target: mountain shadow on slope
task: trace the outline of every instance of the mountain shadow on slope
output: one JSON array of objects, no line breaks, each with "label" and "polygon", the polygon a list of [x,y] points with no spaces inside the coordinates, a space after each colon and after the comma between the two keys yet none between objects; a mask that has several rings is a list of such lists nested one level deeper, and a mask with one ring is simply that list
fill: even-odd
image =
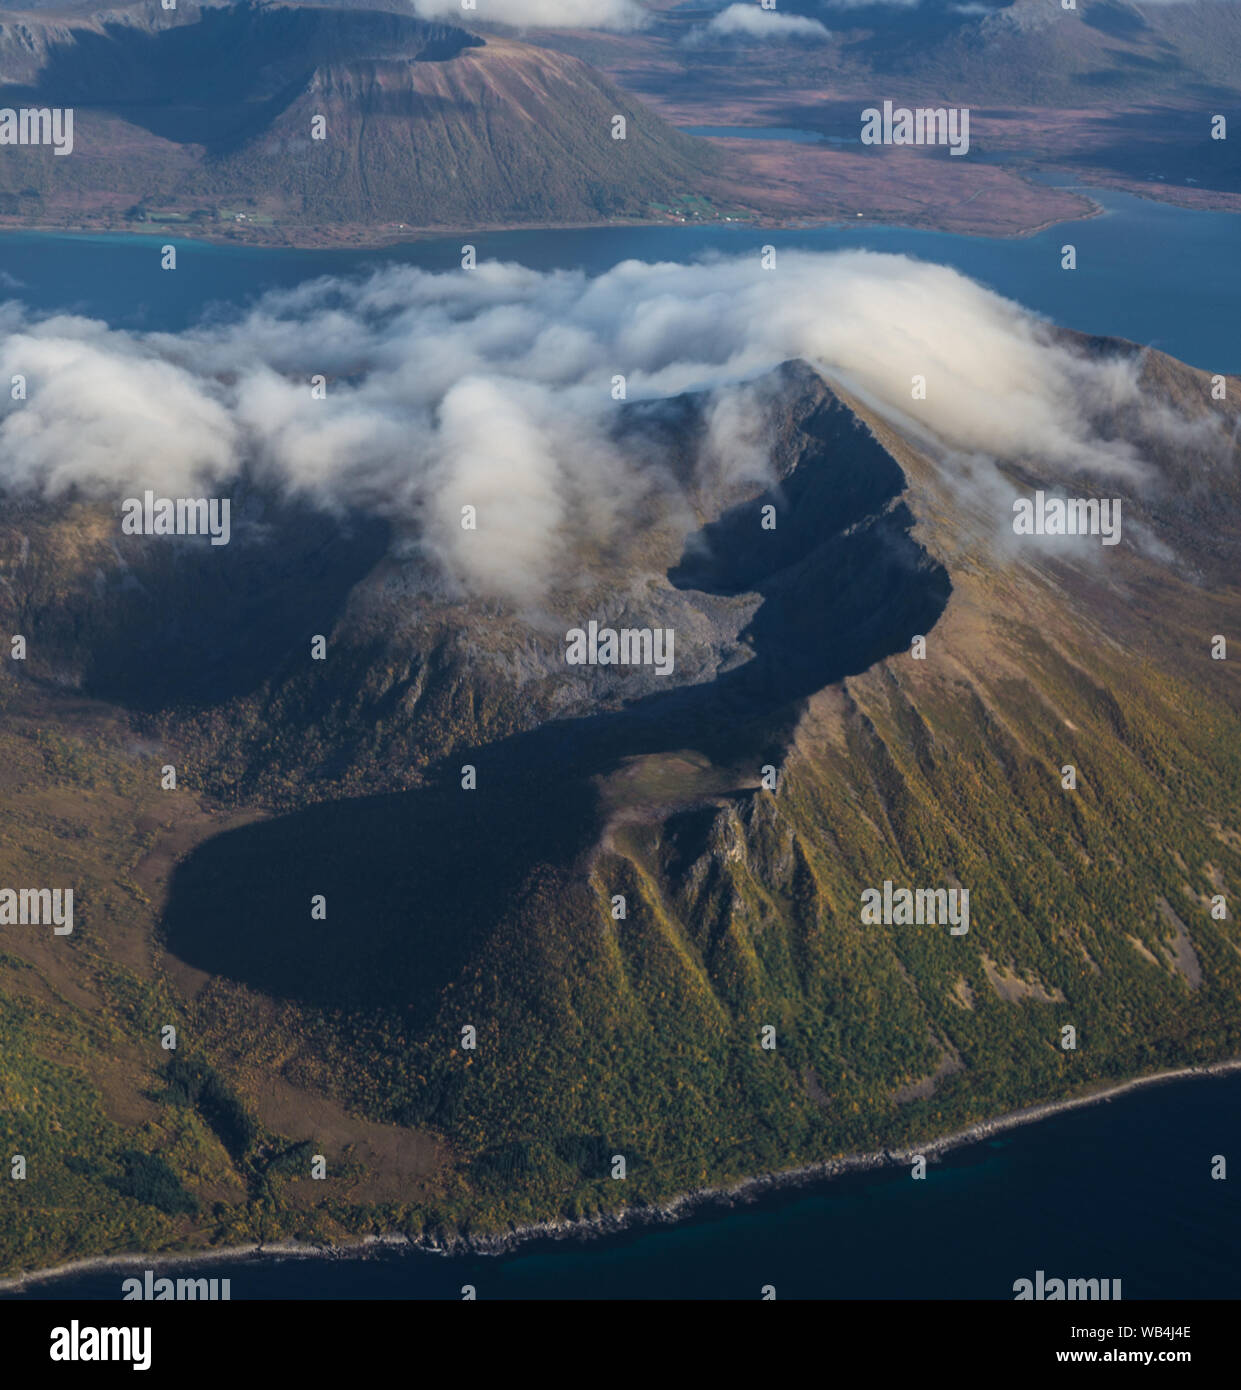
[{"label": "mountain shadow on slope", "polygon": [[5,104],[108,109],[155,135],[178,144],[199,144],[212,154],[224,153],[265,130],[306,88],[318,66],[360,59],[401,59],[417,62],[444,62],[486,41],[455,26],[428,22],[388,12],[271,5],[243,4],[202,10],[196,21],[148,30],[125,24],[105,23],[98,29],[73,28],[72,41],[52,44],[36,87],[11,88],[3,94]]},{"label": "mountain shadow on slope", "polygon": [[[763,598],[743,636],[754,658],[705,682],[647,696],[619,709],[556,720],[446,760],[426,787],[415,791],[332,802],[224,834],[201,846],[175,873],[165,919],[167,946],[197,968],[244,982],[265,993],[328,1008],[403,1010],[411,1027],[426,1024],[441,990],[474,958],[482,942],[520,903],[524,883],[539,865],[568,867],[595,844],[604,820],[598,781],[635,756],[695,748],[720,767],[757,767],[780,758],[806,697],[907,647],[912,635],[929,631],[945,608],[951,586],[947,574],[912,538],[913,515],[899,498],[905,481],[898,466],[834,398],[818,417],[811,445],[797,455],[780,487],[736,508],[692,538],[670,578],[679,586],[750,587]],[[771,495],[799,515],[777,548],[764,551],[757,509]],[[327,899],[327,921],[312,921],[309,900],[318,893]],[[460,768],[465,762],[477,767],[477,790],[463,791]]]}]

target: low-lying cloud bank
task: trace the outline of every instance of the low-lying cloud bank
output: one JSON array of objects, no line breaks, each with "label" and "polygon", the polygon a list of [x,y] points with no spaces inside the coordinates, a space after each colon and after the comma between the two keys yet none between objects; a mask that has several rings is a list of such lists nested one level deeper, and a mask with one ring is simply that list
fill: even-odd
[{"label": "low-lying cloud bank", "polygon": [[[13,302],[0,308],[0,384],[24,376],[26,400],[0,393],[0,483],[56,497],[72,486],[114,502],[146,486],[168,496],[219,494],[243,467],[265,484],[339,511],[358,509],[388,517],[471,592],[535,599],[554,583],[578,544],[607,539],[632,503],[672,484],[664,472],[615,442],[615,378],[624,376],[629,401],[714,389],[708,447],[712,478],[762,475],[763,425],[742,394],[746,383],[787,359],[803,358],[943,458],[1024,460],[1134,484],[1143,468],[1130,444],[1099,437],[1094,413],[1141,406],[1133,361],[1080,356],[1058,341],[1051,326],[949,268],[862,250],[828,254],[781,251],[776,270],[762,270],[758,254],[691,265],[624,262],[597,278],[485,261],[472,271],[443,274],[396,266],[360,280],[321,279],[265,297],[245,317],[176,334],[122,332],[80,317],[35,317]],[[477,507],[479,531],[462,532],[461,507]],[[312,377],[326,377],[326,399],[313,399]],[[914,377],[925,377],[925,399],[914,399]]]},{"label": "low-lying cloud bank", "polygon": [[829,30],[819,20],[795,14],[790,15],[764,9],[754,0],[731,4],[711,19],[707,25],[693,28],[683,41],[690,45],[698,45],[715,40],[740,40],[765,43],[810,42],[827,42],[831,37]]},{"label": "low-lying cloud bank", "polygon": [[421,18],[461,24],[470,27],[476,24],[494,24],[517,28],[578,28],[629,32],[645,27],[651,20],[651,13],[636,0],[476,0],[475,9],[463,10],[459,0],[412,0],[414,12]]}]

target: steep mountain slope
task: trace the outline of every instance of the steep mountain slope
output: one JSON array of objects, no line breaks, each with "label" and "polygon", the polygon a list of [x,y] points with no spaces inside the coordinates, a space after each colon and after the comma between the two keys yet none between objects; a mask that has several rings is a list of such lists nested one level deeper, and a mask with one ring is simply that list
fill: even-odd
[{"label": "steep mountain slope", "polygon": [[[241,509],[263,507],[267,538],[229,546],[225,558],[118,536],[106,507],[4,506],[0,629],[37,633],[27,664],[5,663],[9,791],[3,882],[34,858],[81,883],[79,925],[65,950],[26,930],[5,935],[4,1143],[38,1149],[44,1217],[36,1247],[25,1212],[6,1208],[0,1227],[8,1266],[81,1248],[381,1230],[478,1232],[663,1199],[697,1185],[930,1137],[998,1112],[1155,1067],[1236,1056],[1241,1038],[1241,940],[1210,908],[1241,874],[1236,660],[1211,660],[1212,635],[1236,632],[1241,506],[1235,423],[1199,373],[1152,352],[1137,359],[1145,399],[1180,413],[1180,433],[1153,427],[1139,440],[1152,477],[1126,495],[1124,546],[1016,546],[1008,500],[1047,485],[1099,496],[1097,479],[1012,458],[999,491],[946,466],[801,363],[765,380],[775,481],[767,487],[702,479],[691,467],[706,408],[698,396],[626,409],[617,436],[679,477],[690,507],[630,517],[618,555],[579,557],[583,586],[553,595],[541,616],[457,597],[363,525],[337,527],[249,492]],[[585,617],[677,630],[675,673],[565,666],[565,632]],[[884,884],[970,889],[970,930],[863,923],[861,893]],[[157,1184],[131,1152],[164,1152],[173,1174]],[[1132,439],[1136,419],[1099,412],[1100,431]],[[329,1155],[329,1180],[305,1181],[310,1152]],[[180,769],[175,798],[157,790],[163,763]],[[181,1039],[171,1065],[157,1040],[170,1021]],[[313,632],[328,636],[329,662],[307,660]],[[1085,342],[1084,351],[1134,358],[1127,345]],[[133,666],[155,675],[139,701]],[[788,524],[762,529],[769,504]]]},{"label": "steep mountain slope", "polygon": [[[0,24],[0,104],[70,108],[75,112],[73,155],[66,158],[45,147],[13,147],[0,169],[0,211],[20,216],[174,213],[208,223],[238,217],[299,224],[377,224],[462,227],[635,216],[695,189],[719,159],[712,151],[648,114],[576,59],[387,12],[273,4],[160,9],[157,5],[82,16],[15,16]],[[616,115],[628,121],[625,140],[611,137]]]}]

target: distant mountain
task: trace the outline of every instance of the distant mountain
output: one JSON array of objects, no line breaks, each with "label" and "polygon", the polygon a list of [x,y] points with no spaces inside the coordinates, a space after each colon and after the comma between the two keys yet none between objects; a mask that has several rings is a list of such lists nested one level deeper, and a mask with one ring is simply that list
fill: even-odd
[{"label": "distant mountain", "polygon": [[[0,630],[38,633],[27,667],[4,662],[5,883],[28,862],[72,863],[84,917],[69,949],[10,934],[0,1080],[18,1097],[61,1084],[47,1057],[70,1057],[92,1080],[65,1095],[41,1144],[39,1251],[0,1213],[3,1264],[125,1244],[392,1230],[431,1234],[590,1214],[851,1151],[893,1147],[1104,1080],[1241,1051],[1241,939],[1210,903],[1241,877],[1236,662],[1210,660],[1212,634],[1236,632],[1241,505],[1237,439],[1208,430],[1209,379],[1155,352],[1065,335],[1082,352],[1122,357],[1140,376],[1143,401],[1195,422],[1193,443],[1095,403],[1100,438],[1134,440],[1152,473],[1139,495],[1126,491],[1126,545],[1103,552],[995,549],[988,497],[800,362],[758,382],[772,424],[771,484],[695,483],[688,462],[706,425],[702,396],[627,407],[615,438],[681,479],[690,511],[631,510],[620,556],[575,555],[579,582],[535,614],[454,594],[417,560],[394,555],[380,526],[320,517],[247,485],[234,490],[240,517],[263,525],[219,552],[120,537],[108,507],[4,501]],[[564,632],[588,612],[617,626],[667,624],[681,637],[675,673],[564,665]],[[971,930],[861,924],[861,893],[884,883],[971,889]],[[201,1218],[124,1176],[134,1116],[149,1124]],[[1099,479],[1014,458],[1004,466],[1014,493],[1054,485],[1098,497]],[[179,1019],[183,1049],[162,1073],[157,1025]],[[329,1183],[304,1182],[306,1142],[333,1156]],[[175,763],[190,796],[162,800],[153,768]],[[307,640],[326,634],[332,660],[309,662]],[[610,1180],[612,1154],[627,1156],[626,1182]],[[759,524],[768,504],[785,519],[774,534]],[[311,884],[328,916],[311,920]],[[75,1007],[46,1010],[49,989]]]},{"label": "distant mountain", "polygon": [[[1066,168],[1086,186],[1117,187],[1192,206],[1241,210],[1241,160],[1235,139],[1212,138],[1213,118],[1223,115],[1232,129],[1241,124],[1241,7],[1232,0],[1179,0],[1175,3],[1083,0],[1067,11],[1055,0],[998,0],[966,5],[949,0],[859,5],[808,0],[782,0],[779,14],[795,12],[826,23],[833,39],[810,45],[709,36],[710,8],[664,10],[651,28],[630,36],[541,32],[534,41],[587,58],[662,114],[685,126],[791,127],[825,134],[832,146],[735,145],[728,150],[731,171],[757,191],[769,180],[816,192],[820,205],[837,209],[836,190],[845,190],[858,212],[892,218],[891,193],[909,178],[901,151],[862,150],[857,144],[861,110],[884,100],[915,107],[963,106],[971,109],[971,156],[958,161],[944,180],[928,155],[913,185],[946,211],[960,198],[977,212],[1017,190],[998,169]],[[1049,207],[1026,225],[1064,219],[1065,209]],[[998,184],[985,186],[974,160],[985,160]]]},{"label": "distant mountain", "polygon": [[964,5],[952,0],[922,0],[918,3],[858,4],[819,0],[788,0],[779,8],[820,19],[834,33],[836,59],[880,74],[911,77],[951,86],[951,93],[1018,103],[1060,101],[1073,91],[1087,100],[1177,92],[1183,96],[1237,94],[1241,87],[1241,21],[1234,0],[1150,0],[1083,0],[1070,10],[1038,0],[987,0]]},{"label": "distant mountain", "polygon": [[[75,113],[73,156],[56,158],[49,148],[8,147],[0,164],[0,213],[35,221],[193,215],[208,223],[244,219],[286,225],[452,227],[578,222],[649,215],[653,204],[670,205],[696,188],[719,160],[715,151],[667,126],[577,59],[386,11],[275,4],[183,5],[171,12],[150,4],[126,9],[16,16],[0,20],[0,107],[72,107]],[[612,138],[617,115],[627,122],[626,139]]]},{"label": "distant mountain", "polygon": [[1097,100],[1174,94],[1201,99],[1237,96],[1241,89],[1241,19],[1232,0],[1186,0],[1173,4],[1142,4],[1119,0],[1085,0],[1072,11],[1036,0],[1017,0],[982,11],[951,5],[921,5],[911,13],[854,11],[851,26],[868,27],[866,15],[875,23],[870,35],[848,38],[841,51],[849,60],[867,63],[875,73],[916,77],[950,87],[952,93],[1012,103],[1065,101],[1072,94],[1088,105]]}]

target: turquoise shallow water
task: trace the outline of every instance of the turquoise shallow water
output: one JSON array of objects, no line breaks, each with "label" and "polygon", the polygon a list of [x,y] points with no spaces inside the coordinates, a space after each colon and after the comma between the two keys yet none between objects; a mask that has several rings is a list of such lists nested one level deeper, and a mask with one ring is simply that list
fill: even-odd
[{"label": "turquoise shallow water", "polygon": [[[1055,226],[1029,238],[984,238],[867,224],[781,231],[732,225],[614,228],[488,233],[424,240],[374,252],[238,248],[177,239],[179,267],[174,273],[159,269],[159,237],[8,233],[0,236],[0,297],[18,298],[41,308],[82,312],[127,327],[175,330],[211,311],[229,311],[270,290],[324,274],[353,274],[396,262],[442,271],[459,268],[462,241],[476,245],[478,257],[515,261],[537,269],[578,268],[595,275],[624,259],[687,261],[709,254],[755,254],[763,244],[821,250],[856,248],[907,254],[950,265],[1068,327],[1151,344],[1206,370],[1241,371],[1241,222],[1227,214],[1190,211],[1111,192],[1092,192],[1106,212],[1100,217]],[[1060,249],[1067,241],[1076,245],[1078,270],[1060,270]]]}]

